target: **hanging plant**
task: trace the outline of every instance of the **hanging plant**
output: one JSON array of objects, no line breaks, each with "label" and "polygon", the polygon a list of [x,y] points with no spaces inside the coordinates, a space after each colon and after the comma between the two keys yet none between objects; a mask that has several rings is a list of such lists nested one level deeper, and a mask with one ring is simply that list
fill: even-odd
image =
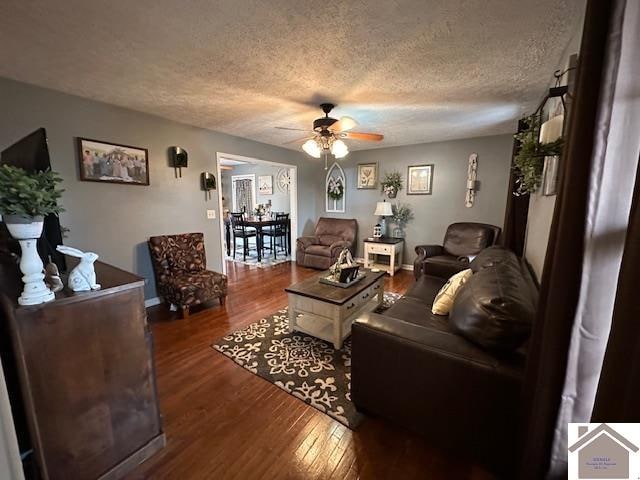
[{"label": "hanging plant", "polygon": [[330,179],[328,185],[327,190],[327,194],[331,199],[335,200],[339,200],[343,197],[344,191],[344,187],[340,179]]},{"label": "hanging plant", "polygon": [[396,171],[389,173],[385,173],[385,177],[381,182],[381,192],[385,194],[390,198],[395,198],[397,194],[402,188],[402,178],[400,173]]},{"label": "hanging plant", "polygon": [[551,156],[560,155],[562,152],[564,141],[562,137],[550,143],[540,143],[539,139],[541,120],[538,115],[533,115],[526,118],[525,121],[528,125],[527,129],[513,136],[520,144],[518,152],[514,159],[514,163],[513,167],[516,177],[516,189],[513,193],[517,196],[533,193],[538,189],[541,183],[545,156]]}]

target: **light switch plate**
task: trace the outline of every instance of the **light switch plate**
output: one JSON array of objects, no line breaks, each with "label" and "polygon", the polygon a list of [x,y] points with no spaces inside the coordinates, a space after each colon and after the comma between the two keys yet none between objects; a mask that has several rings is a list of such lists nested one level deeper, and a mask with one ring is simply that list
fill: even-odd
[{"label": "light switch plate", "polygon": [[207,219],[215,219],[216,217],[216,211],[214,210],[207,210]]}]

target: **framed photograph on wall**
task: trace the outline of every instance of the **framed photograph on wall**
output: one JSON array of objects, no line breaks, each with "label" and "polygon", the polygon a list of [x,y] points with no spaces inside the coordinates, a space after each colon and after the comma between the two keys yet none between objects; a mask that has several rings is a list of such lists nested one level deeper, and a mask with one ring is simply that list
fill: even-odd
[{"label": "framed photograph on wall", "polygon": [[258,188],[259,194],[264,195],[273,195],[273,175],[259,175],[258,178]]},{"label": "framed photograph on wall", "polygon": [[366,164],[357,164],[357,189],[377,189],[378,173],[378,163],[368,163]]},{"label": "framed photograph on wall", "polygon": [[432,194],[433,172],[434,164],[427,164],[425,165],[416,165],[408,167],[407,194],[410,195],[427,195]]},{"label": "framed photograph on wall", "polygon": [[88,181],[137,185],[149,185],[148,150],[143,148],[117,144],[82,138],[77,138],[80,169],[80,180]]}]

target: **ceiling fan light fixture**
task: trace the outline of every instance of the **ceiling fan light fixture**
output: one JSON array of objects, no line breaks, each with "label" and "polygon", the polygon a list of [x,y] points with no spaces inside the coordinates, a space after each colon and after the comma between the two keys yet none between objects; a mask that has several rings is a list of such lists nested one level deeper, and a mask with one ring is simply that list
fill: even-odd
[{"label": "ceiling fan light fixture", "polygon": [[306,153],[312,157],[316,158],[320,158],[321,154],[321,150],[318,144],[315,139],[308,139],[302,146],[302,148]]},{"label": "ceiling fan light fixture", "polygon": [[342,158],[346,156],[349,152],[347,145],[341,140],[337,139],[332,143],[331,148],[331,153],[337,158]]}]

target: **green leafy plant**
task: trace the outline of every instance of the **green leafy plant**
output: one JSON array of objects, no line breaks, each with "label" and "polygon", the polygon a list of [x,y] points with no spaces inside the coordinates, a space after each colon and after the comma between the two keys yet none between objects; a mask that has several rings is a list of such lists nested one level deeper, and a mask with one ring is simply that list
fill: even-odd
[{"label": "green leafy plant", "polygon": [[410,221],[414,218],[412,210],[408,204],[399,204],[401,203],[392,205],[392,215],[391,217],[394,223],[398,225],[401,229]]},{"label": "green leafy plant", "polygon": [[402,178],[400,173],[396,171],[392,172],[386,172],[384,178],[381,182],[381,192],[387,195],[391,198],[395,197],[398,191],[402,189],[403,185]]},{"label": "green leafy plant", "polygon": [[45,171],[29,172],[21,168],[2,164],[0,168],[0,214],[5,215],[17,215],[30,217],[43,216],[64,211],[57,203],[63,191],[58,187],[62,180],[57,174],[49,169]]},{"label": "green leafy plant", "polygon": [[545,156],[561,155],[565,140],[561,137],[551,143],[540,143],[539,139],[541,120],[538,115],[533,115],[526,118],[525,121],[528,125],[527,129],[513,136],[519,143],[519,150],[514,159],[514,169],[516,176],[516,187],[515,195],[521,195],[533,193],[537,190],[541,182]]}]

